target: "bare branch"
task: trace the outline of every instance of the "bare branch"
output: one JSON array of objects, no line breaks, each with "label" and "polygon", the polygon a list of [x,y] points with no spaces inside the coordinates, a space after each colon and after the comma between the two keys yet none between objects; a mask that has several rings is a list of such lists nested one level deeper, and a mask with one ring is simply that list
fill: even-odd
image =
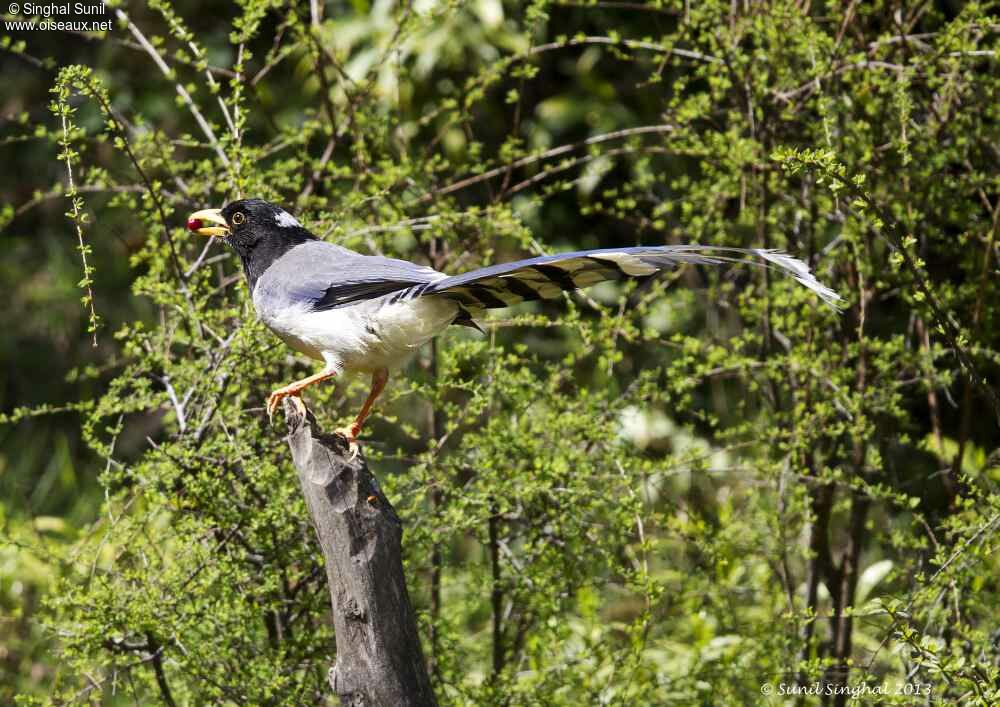
[{"label": "bare branch", "polygon": [[534,55],[549,51],[580,45],[605,45],[625,47],[631,49],[639,49],[662,53],[670,54],[707,63],[722,63],[721,59],[710,55],[690,50],[666,47],[658,43],[626,39],[616,39],[611,37],[597,36],[588,36],[570,39],[562,42],[554,42],[536,46],[529,50],[528,55]]},{"label": "bare branch", "polygon": [[[175,83],[175,89],[187,106],[219,158],[226,167],[230,167],[230,161],[223,150],[213,130],[202,114],[186,89],[180,82]],[[173,72],[162,57],[139,29],[121,9],[116,9],[116,14],[119,19],[126,23],[130,31],[167,79],[173,81]]]},{"label": "bare branch", "polygon": [[418,201],[424,203],[430,201],[437,196],[443,196],[506,173],[511,170],[565,154],[581,148],[609,141],[637,135],[656,133],[670,133],[676,130],[675,126],[667,124],[630,128],[597,135],[581,141],[556,147],[537,154],[524,157],[513,162],[434,190],[423,195]]}]

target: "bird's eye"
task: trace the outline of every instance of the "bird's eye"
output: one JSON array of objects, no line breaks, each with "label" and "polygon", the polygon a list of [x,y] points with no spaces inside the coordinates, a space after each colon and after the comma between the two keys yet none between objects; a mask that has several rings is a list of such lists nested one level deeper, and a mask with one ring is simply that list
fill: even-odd
[{"label": "bird's eye", "polygon": [[241,212],[237,212],[232,216],[232,221],[234,225],[242,225],[246,220],[245,215]]}]

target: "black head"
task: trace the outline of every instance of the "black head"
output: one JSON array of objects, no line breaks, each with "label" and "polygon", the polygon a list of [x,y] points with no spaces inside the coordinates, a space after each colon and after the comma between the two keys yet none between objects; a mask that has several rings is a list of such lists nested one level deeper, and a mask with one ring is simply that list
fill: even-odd
[{"label": "black head", "polygon": [[241,257],[252,290],[258,277],[279,257],[297,245],[317,238],[308,231],[289,213],[275,205],[260,199],[247,199],[232,202],[222,209],[206,209],[192,214],[188,220],[188,229],[202,235],[220,237]]}]

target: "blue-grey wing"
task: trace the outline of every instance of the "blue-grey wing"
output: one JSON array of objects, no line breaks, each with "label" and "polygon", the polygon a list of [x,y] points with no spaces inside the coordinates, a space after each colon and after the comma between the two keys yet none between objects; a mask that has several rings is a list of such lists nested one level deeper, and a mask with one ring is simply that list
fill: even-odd
[{"label": "blue-grey wing", "polygon": [[323,241],[310,241],[293,248],[272,264],[259,279],[255,295],[270,304],[303,306],[313,311],[329,310],[379,298],[412,288],[423,286],[446,277],[433,269],[404,261],[380,256],[366,256]]},{"label": "blue-grey wing", "polygon": [[683,263],[714,265],[729,263],[755,264],[788,274],[834,307],[840,296],[816,280],[805,263],[779,251],[690,245],[677,246],[637,247],[580,251],[550,256],[543,256],[484,268],[460,275],[438,280],[416,291],[416,295],[445,297],[471,308],[500,308],[523,302],[554,297],[562,292],[583,288],[606,280],[650,276]]}]

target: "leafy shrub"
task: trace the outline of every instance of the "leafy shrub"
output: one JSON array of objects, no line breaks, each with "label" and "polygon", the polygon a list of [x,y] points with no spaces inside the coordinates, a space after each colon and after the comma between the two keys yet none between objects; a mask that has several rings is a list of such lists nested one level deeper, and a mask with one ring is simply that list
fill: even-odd
[{"label": "leafy shrub", "polygon": [[[52,699],[305,704],[324,701],[333,642],[324,577],[280,429],[270,427],[262,405],[269,390],[300,375],[304,366],[254,318],[236,258],[182,229],[187,211],[251,195],[285,204],[316,234],[351,248],[415,260],[454,272],[524,255],[572,248],[684,242],[784,249],[800,256],[848,301],[838,315],[791,282],[754,269],[680,270],[659,282],[604,286],[555,302],[522,306],[485,323],[487,335],[450,331],[397,376],[368,434],[367,454],[406,525],[406,564],[439,697],[447,704],[757,703],[763,684],[889,685],[904,705],[914,684],[940,701],[997,701],[996,595],[997,435],[997,129],[996,17],[978,3],[888,4],[531,2],[330,4],[325,19],[307,5],[242,0],[226,17],[208,17],[200,5],[150,2],[148,11],[116,9],[119,24],[92,63],[54,61],[52,116],[36,131],[69,187],[66,232],[78,240],[86,321],[114,364],[81,370],[101,392],[76,403],[106,498],[93,521],[61,545],[43,615],[59,669],[21,687]],[[123,219],[138,311],[114,327],[102,323],[102,261],[90,251],[110,218]],[[357,404],[364,383],[336,382],[306,396],[323,424],[331,428]],[[31,44],[6,48],[35,59]]]}]

